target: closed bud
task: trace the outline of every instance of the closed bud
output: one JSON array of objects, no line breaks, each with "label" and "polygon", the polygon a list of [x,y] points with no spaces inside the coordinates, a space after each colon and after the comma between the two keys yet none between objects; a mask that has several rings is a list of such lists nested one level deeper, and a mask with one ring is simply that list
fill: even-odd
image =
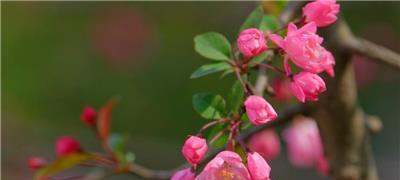
[{"label": "closed bud", "polygon": [[257,152],[265,159],[271,160],[278,156],[280,152],[280,141],[278,136],[273,129],[268,129],[263,131],[262,131],[251,136],[247,144],[250,150]]},{"label": "closed bud", "polygon": [[82,114],[81,115],[81,120],[86,124],[90,126],[94,126],[96,123],[97,115],[96,111],[93,107],[89,106],[86,106],[83,110]]},{"label": "closed bud", "polygon": [[247,162],[248,170],[253,180],[270,180],[270,174],[271,168],[265,160],[256,152],[252,153],[248,153],[247,158]]},{"label": "closed bud", "polygon": [[340,5],[336,3],[336,0],[316,0],[316,1],[306,4],[304,8],[303,9],[303,16],[305,17],[305,21],[308,22],[315,22],[317,26],[321,27],[326,26],[336,21],[337,20],[337,16],[335,16],[339,13],[340,7]]},{"label": "closed bud", "polygon": [[317,101],[318,99],[319,94],[327,90],[326,89],[325,83],[322,78],[315,74],[307,72],[301,72],[293,77],[293,82],[291,83],[291,87],[293,95],[300,101],[304,103],[306,101]]},{"label": "closed bud", "polygon": [[250,28],[241,32],[237,40],[237,45],[240,51],[244,56],[248,57],[252,57],[257,55],[268,49],[268,48],[265,37],[263,32],[255,28]]},{"label": "closed bud", "polygon": [[208,149],[208,147],[205,139],[195,136],[190,136],[185,142],[183,147],[182,148],[182,153],[188,162],[189,163],[192,165],[197,165],[202,159],[206,153]]},{"label": "closed bud", "polygon": [[29,168],[33,169],[31,170],[36,170],[41,168],[45,166],[47,164],[46,160],[42,157],[34,156],[35,157],[31,157],[28,161],[28,164]]},{"label": "closed bud", "polygon": [[260,125],[268,122],[269,121],[276,119],[277,115],[277,114],[271,105],[263,98],[259,96],[258,96],[253,95],[248,97],[244,103],[246,109],[246,113],[250,121],[255,125]]},{"label": "closed bud", "polygon": [[68,155],[75,153],[78,153],[82,151],[81,147],[79,143],[75,138],[68,136],[63,136],[58,139],[56,143],[56,154],[60,157]]}]

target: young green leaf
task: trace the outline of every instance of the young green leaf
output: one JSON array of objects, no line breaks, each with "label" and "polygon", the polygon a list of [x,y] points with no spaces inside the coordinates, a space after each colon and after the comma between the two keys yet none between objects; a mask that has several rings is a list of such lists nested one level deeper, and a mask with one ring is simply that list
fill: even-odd
[{"label": "young green leaf", "polygon": [[253,67],[261,63],[265,60],[266,60],[268,56],[272,56],[273,54],[273,52],[271,51],[266,51],[258,55],[251,59],[249,63],[249,67]]},{"label": "young green leaf", "polygon": [[228,96],[227,103],[228,110],[236,114],[239,112],[239,109],[243,102],[244,96],[244,92],[242,86],[239,81],[236,81],[232,87],[232,88]]},{"label": "young green leaf", "polygon": [[87,160],[91,159],[91,157],[89,154],[83,153],[79,153],[75,154],[72,154],[62,157],[59,158],[52,163],[42,169],[36,173],[35,179],[40,180],[38,179],[43,179],[47,177],[51,176],[68,169],[78,164]]},{"label": "young green leaf", "polygon": [[[212,147],[216,149],[218,149],[224,147],[226,144],[228,139],[228,135],[229,134],[225,133],[224,134],[219,137],[221,138],[219,138],[212,143],[211,146]],[[219,124],[214,127],[213,128],[208,136],[207,141],[208,142],[209,142],[219,133],[224,130],[227,126],[226,122],[225,124]]]},{"label": "young green leaf", "polygon": [[200,94],[195,94],[193,97],[193,106],[196,111],[203,117],[206,119],[219,119],[224,117],[225,113],[225,109],[226,105],[225,106],[225,101],[220,95],[216,95],[205,93],[198,93]]},{"label": "young green leaf", "polygon": [[210,74],[215,73],[217,72],[226,70],[231,68],[231,65],[227,64],[229,63],[222,62],[221,63],[217,63],[204,65],[200,67],[191,74],[190,78],[193,79],[197,78]]},{"label": "young green leaf", "polygon": [[227,75],[234,72],[233,68],[229,69],[228,69],[223,72],[220,77],[221,79],[225,77]]},{"label": "young green leaf", "polygon": [[215,32],[210,32],[206,33],[195,36],[194,40],[195,46],[195,50],[201,55],[207,58],[214,60],[220,60],[229,61],[231,58],[231,46],[229,42],[222,34]]},{"label": "young green leaf", "polygon": [[247,114],[243,114],[241,118],[242,120],[241,130],[245,130],[252,126],[252,124],[248,118]]},{"label": "young green leaf", "polygon": [[255,10],[252,11],[242,25],[241,24],[240,31],[242,31],[248,28],[259,28],[259,26],[262,20],[264,13],[262,6],[258,6]]},{"label": "young green leaf", "polygon": [[279,26],[279,22],[278,21],[274,16],[268,15],[264,15],[262,18],[261,23],[260,21],[259,29],[264,32],[271,31],[273,31],[278,30]]}]

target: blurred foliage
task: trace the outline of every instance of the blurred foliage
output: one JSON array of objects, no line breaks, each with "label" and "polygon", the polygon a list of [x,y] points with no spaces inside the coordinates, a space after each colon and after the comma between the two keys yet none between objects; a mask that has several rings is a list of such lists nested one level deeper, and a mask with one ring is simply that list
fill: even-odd
[{"label": "blurred foliage", "polygon": [[[196,54],[193,48],[193,37],[203,32],[214,31],[223,33],[230,42],[234,42],[239,28],[249,12],[257,6],[257,2],[6,2],[2,2],[2,113],[2,151],[3,178],[8,179],[26,179],[31,176],[24,164],[28,156],[34,154],[44,155],[53,159],[53,143],[59,135],[69,134],[78,136],[85,148],[94,149],[99,146],[90,131],[79,119],[82,108],[89,104],[98,108],[113,96],[119,96],[120,100],[113,113],[112,131],[130,135],[128,150],[132,150],[137,156],[137,161],[156,168],[171,168],[184,161],[179,152],[182,141],[188,134],[197,132],[198,128],[207,121],[198,116],[192,107],[192,95],[198,92],[209,92],[215,94],[227,94],[232,87],[233,77],[228,76],[221,81],[218,74],[192,80],[188,77],[199,65],[207,63],[206,59]],[[398,175],[399,161],[392,157],[398,157],[399,147],[399,136],[400,79],[399,73],[378,65],[377,79],[359,90],[360,103],[368,113],[380,116],[384,123],[384,130],[373,138],[374,147],[382,179],[392,179]],[[344,15],[355,33],[400,52],[400,2],[341,2]],[[282,179],[291,179],[299,177],[318,178],[312,171],[300,170],[291,167],[286,160],[285,153],[280,158],[272,162],[273,176]],[[296,176],[288,174],[288,170],[297,172]],[[163,149],[163,153],[158,153],[159,149]]]}]

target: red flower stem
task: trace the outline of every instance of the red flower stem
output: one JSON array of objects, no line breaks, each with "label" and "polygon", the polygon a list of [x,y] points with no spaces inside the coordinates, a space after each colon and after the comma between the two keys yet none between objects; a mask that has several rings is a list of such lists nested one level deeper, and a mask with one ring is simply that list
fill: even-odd
[{"label": "red flower stem", "polygon": [[241,76],[239,71],[236,67],[235,69],[235,73],[238,80],[240,82],[242,86],[243,91],[247,94],[249,94],[249,92],[245,84],[241,78]]},{"label": "red flower stem", "polygon": [[217,124],[223,123],[228,121],[231,119],[224,118],[222,119],[216,120],[206,124],[201,128],[197,134],[197,136],[201,135],[203,131],[204,131],[208,128]]}]

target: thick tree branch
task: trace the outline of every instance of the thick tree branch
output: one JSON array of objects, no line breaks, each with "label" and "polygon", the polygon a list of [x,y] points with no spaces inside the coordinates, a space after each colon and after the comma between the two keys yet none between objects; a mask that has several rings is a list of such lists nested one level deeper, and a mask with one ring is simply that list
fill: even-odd
[{"label": "thick tree branch", "polygon": [[367,40],[353,36],[352,36],[348,38],[348,40],[343,42],[343,45],[348,48],[355,53],[360,54],[378,62],[381,63],[391,66],[396,69],[400,71],[400,54],[397,53],[385,47],[376,44]]}]

